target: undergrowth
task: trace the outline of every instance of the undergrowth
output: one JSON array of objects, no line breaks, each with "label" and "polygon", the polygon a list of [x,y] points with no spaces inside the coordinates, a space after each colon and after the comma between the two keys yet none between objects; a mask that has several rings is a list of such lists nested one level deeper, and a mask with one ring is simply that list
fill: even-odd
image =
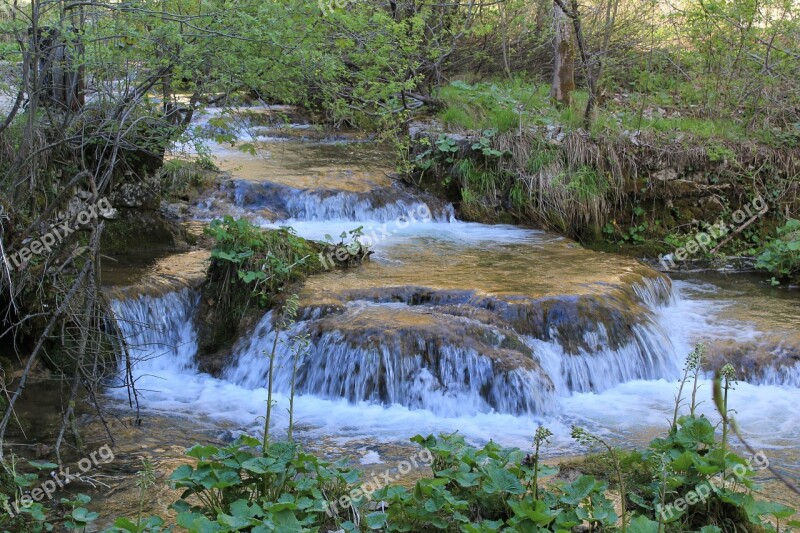
[{"label": "undergrowth", "polygon": [[800,281],[800,220],[790,218],[783,227],[777,229],[777,237],[767,242],[761,249],[757,258],[756,267],[773,275],[772,282],[775,286],[783,282]]}]

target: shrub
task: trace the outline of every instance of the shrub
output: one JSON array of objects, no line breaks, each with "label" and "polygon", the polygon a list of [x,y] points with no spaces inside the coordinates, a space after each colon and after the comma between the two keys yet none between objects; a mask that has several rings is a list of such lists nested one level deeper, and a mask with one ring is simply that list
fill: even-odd
[{"label": "shrub", "polygon": [[[178,511],[177,524],[191,531],[226,531],[237,530],[270,531],[306,531],[323,527],[348,528],[347,520],[328,512],[327,501],[334,501],[347,494],[358,478],[357,472],[346,467],[342,462],[329,463],[303,451],[301,445],[291,442],[273,442],[262,454],[254,449],[262,443],[257,439],[243,435],[225,448],[210,446],[194,446],[186,454],[198,460],[196,466],[183,465],[173,473],[171,479],[175,487],[186,489],[179,500],[173,507]],[[194,504],[188,502],[188,497],[194,497]]]},{"label": "shrub", "polygon": [[778,237],[769,242],[762,248],[761,252],[757,257],[756,268],[768,271],[773,275],[773,283],[777,284],[781,280],[796,279],[800,273],[800,220],[790,218],[783,227],[777,229]]}]

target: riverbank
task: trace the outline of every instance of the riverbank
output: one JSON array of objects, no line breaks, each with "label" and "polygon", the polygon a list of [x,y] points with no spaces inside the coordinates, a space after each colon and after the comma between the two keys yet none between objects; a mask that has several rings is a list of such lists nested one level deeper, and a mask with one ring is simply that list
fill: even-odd
[{"label": "riverbank", "polygon": [[586,131],[578,125],[548,121],[547,125],[516,127],[503,132],[496,129],[477,131],[449,126],[446,120],[431,120],[413,123],[409,129],[411,140],[408,181],[453,203],[460,218],[488,223],[504,222],[547,228],[573,238],[590,248],[659,260],[661,270],[672,271],[701,268],[751,269],[766,246],[776,240],[777,230],[800,211],[798,147],[790,142],[778,145],[739,137],[702,137],[689,131],[669,131],[605,129]]}]

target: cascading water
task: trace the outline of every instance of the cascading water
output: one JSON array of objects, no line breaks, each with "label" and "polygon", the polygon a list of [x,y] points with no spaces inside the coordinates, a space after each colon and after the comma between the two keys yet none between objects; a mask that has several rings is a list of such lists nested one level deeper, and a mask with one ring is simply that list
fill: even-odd
[{"label": "cascading water", "polygon": [[[222,151],[233,169],[239,161],[247,171],[232,178],[229,187],[197,212],[203,219],[225,213],[256,215],[268,209],[276,225],[291,225],[304,237],[320,239],[362,225],[375,251],[373,262],[353,270],[332,272],[309,279],[302,290],[300,317],[277,345],[275,390],[278,404],[285,408],[294,356],[292,335],[308,333],[312,346],[298,359],[296,418],[310,434],[404,439],[418,432],[459,431],[476,440],[494,439],[524,447],[537,424],[544,420],[566,439],[570,423],[589,425],[601,432],[611,427],[634,429],[637,423],[659,426],[665,418],[684,359],[695,340],[718,337],[741,338],[740,326],[716,318],[719,305],[710,305],[681,282],[673,288],[668,279],[633,261],[608,254],[589,252],[552,234],[507,226],[491,226],[455,221],[450,206],[437,206],[429,199],[385,181],[382,173],[350,156],[351,173],[337,169],[335,177],[294,156],[315,145],[287,143],[290,177],[275,173],[274,162],[262,167],[248,155]],[[192,316],[198,297],[190,288],[170,293],[118,299],[113,306],[137,362],[135,368],[145,407],[176,412],[198,412],[245,430],[257,428],[264,409],[268,357],[274,338],[273,313],[266,313],[254,330],[234,346],[229,364],[218,378],[198,372]],[[800,396],[797,366],[785,365],[752,377],[765,386],[741,384],[733,401],[743,424],[758,428],[761,415],[799,409]],[[800,429],[795,422],[782,425],[777,437],[799,434]],[[286,422],[283,408],[275,410],[278,427]],[[325,146],[331,160],[342,147]],[[702,409],[711,416],[714,410],[709,401]]]},{"label": "cascading water", "polygon": [[194,326],[193,314],[199,299],[198,293],[189,287],[159,295],[138,295],[131,298],[118,298],[113,300],[112,307],[137,374],[149,373],[154,375],[165,372],[179,374],[196,369],[195,356],[197,352],[197,336]]},{"label": "cascading water", "polygon": [[[539,367],[506,370],[485,354],[492,352],[486,347],[480,352],[463,348],[463,337],[440,347],[443,369],[411,351],[416,344],[422,353],[428,336],[410,337],[396,347],[387,342],[370,345],[367,338],[359,337],[360,346],[354,346],[340,330],[319,331],[326,314],[313,310],[281,337],[276,364],[276,398],[280,406],[286,407],[292,354],[291,335],[304,331],[314,333],[316,341],[300,361],[296,418],[315,434],[402,439],[417,432],[460,431],[477,441],[490,438],[515,445],[524,445],[536,424],[543,422],[556,429],[560,427],[565,450],[571,422],[594,426],[597,432],[609,426],[632,431],[640,425],[660,426],[675,389],[674,381],[682,356],[691,346],[687,336],[707,329],[714,322],[700,301],[683,298],[680,285],[669,303],[656,308],[652,322],[633,326],[633,343],[612,350],[604,346],[608,339],[589,333],[585,343],[596,350],[571,353],[561,343],[522,336],[517,356],[526,351],[539,362]],[[196,371],[196,335],[191,323],[198,296],[189,288],[156,296],[143,295],[115,301],[114,308],[132,351],[143,407],[159,412],[201,414],[254,432],[259,426],[257,418],[263,415],[268,352],[274,338],[271,313],[266,313],[252,333],[235,346],[231,364],[218,379]],[[759,429],[763,417],[772,418],[797,409],[798,393],[786,388],[795,379],[791,373],[778,387],[740,384],[732,402],[749,429]],[[344,322],[376,308],[388,312],[432,313],[428,307],[355,301],[345,306]],[[382,375],[389,386],[383,395],[372,376]],[[277,408],[276,426],[286,426],[284,410]],[[772,435],[793,435],[797,428],[791,425]],[[513,336],[512,332],[495,330],[498,339]],[[715,414],[710,402],[703,407],[709,417]],[[679,332],[673,344],[667,331]]]},{"label": "cascading water", "polygon": [[[287,335],[310,331],[312,344],[300,363],[297,381],[297,391],[330,399],[343,398],[353,402],[364,401],[429,410],[440,415],[469,415],[493,410],[514,414],[554,412],[556,402],[552,383],[531,357],[499,348],[505,335],[501,332],[479,324],[462,324],[461,334],[468,328],[481,329],[480,333],[495,338],[498,347],[484,345],[482,350],[458,340],[455,335],[444,337],[433,330],[442,326],[433,321],[403,330],[401,334],[375,335],[327,328],[324,321],[309,320],[298,322]],[[225,371],[224,378],[245,387],[263,386],[268,366],[263,350],[275,337],[271,328],[272,316],[267,314],[253,335],[234,350],[234,364]],[[277,361],[277,390],[288,393],[294,350],[290,343],[281,343]],[[376,305],[358,302],[348,306],[346,321],[351,324],[368,308],[396,313],[418,314],[403,304]],[[504,361],[495,360],[486,353],[505,358],[515,357],[518,366],[503,368]],[[432,310],[418,310],[427,315],[433,314]],[[453,321],[443,324],[453,326]]]},{"label": "cascading water", "polygon": [[392,187],[384,187],[364,192],[313,190],[306,190],[264,182],[255,182],[241,180],[232,182],[231,203],[244,211],[267,209],[282,220],[328,221],[332,220],[386,222],[396,220],[410,213],[421,211],[429,211],[434,220],[446,222],[454,217],[452,206],[436,206],[432,212],[427,203],[421,202],[406,190]]}]

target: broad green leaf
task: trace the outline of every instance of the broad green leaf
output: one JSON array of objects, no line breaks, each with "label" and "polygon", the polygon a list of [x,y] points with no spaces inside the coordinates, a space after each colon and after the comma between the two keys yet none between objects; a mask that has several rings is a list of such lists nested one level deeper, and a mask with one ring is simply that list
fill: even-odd
[{"label": "broad green leaf", "polygon": [[596,481],[593,477],[585,475],[584,474],[570,484],[562,488],[564,495],[559,499],[564,503],[568,505],[575,506],[579,505],[592,491],[595,487]]},{"label": "broad green leaf", "polygon": [[627,531],[631,533],[659,533],[659,524],[656,522],[640,515],[630,520]]},{"label": "broad green leaf", "polygon": [[482,487],[486,492],[491,494],[499,492],[513,494],[521,494],[525,492],[518,478],[506,469],[498,467],[491,466],[486,469],[488,480]]},{"label": "broad green leaf", "polygon": [[374,512],[367,515],[366,518],[367,526],[371,529],[378,529],[383,528],[386,524],[388,516],[386,512]]}]

